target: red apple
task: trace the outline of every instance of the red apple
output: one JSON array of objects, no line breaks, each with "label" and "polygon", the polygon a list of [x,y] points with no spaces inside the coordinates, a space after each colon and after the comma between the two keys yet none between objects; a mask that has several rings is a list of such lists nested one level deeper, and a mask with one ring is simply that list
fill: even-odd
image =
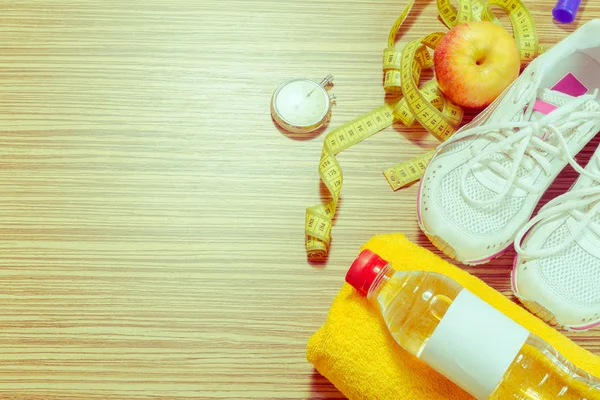
[{"label": "red apple", "polygon": [[480,108],[487,106],[502,93],[505,88],[518,77],[520,69],[520,55],[514,38],[504,29],[495,23],[484,21],[476,21],[457,25],[443,37],[434,53],[434,61],[436,78],[439,86],[446,96],[457,104],[465,107]]}]

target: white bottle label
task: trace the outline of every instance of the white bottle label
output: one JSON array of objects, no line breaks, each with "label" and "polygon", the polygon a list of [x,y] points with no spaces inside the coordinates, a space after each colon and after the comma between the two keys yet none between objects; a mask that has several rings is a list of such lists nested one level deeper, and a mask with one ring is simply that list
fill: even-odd
[{"label": "white bottle label", "polygon": [[486,400],[497,387],[529,335],[527,330],[464,288],[450,306],[432,335],[427,342],[419,358],[479,400]]}]

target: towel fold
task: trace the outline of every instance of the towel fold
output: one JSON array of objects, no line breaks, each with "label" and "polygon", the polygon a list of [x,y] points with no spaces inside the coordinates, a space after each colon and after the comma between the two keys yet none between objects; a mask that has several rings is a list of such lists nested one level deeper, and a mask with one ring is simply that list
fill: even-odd
[{"label": "towel fold", "polygon": [[[400,348],[390,335],[377,310],[368,304],[365,298],[358,295],[348,284],[344,285],[334,301],[326,322],[309,340],[307,348],[307,358],[321,374],[331,381],[341,392],[351,400],[472,400],[472,397],[412,355]],[[523,326],[549,343],[578,367],[595,376],[600,376],[600,357],[590,353],[480,280],[437,256],[431,252],[412,243],[401,234],[375,236],[363,246],[375,252],[393,264],[397,269],[434,271],[445,274]]]}]

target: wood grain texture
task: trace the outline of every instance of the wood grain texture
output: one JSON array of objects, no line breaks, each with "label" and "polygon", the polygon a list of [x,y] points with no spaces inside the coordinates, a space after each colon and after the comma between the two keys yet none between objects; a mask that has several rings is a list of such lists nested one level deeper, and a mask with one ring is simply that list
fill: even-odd
[{"label": "wood grain texture", "polygon": [[[318,163],[323,136],[298,138],[280,133],[269,115],[270,96],[279,83],[293,77],[319,78],[334,73],[338,99],[329,128],[335,127],[383,103],[381,57],[389,29],[405,3],[387,0],[225,0],[69,1],[13,0],[0,3],[0,398],[7,399],[335,399],[344,397],[305,361],[306,339],[324,322],[331,301],[342,284],[345,271],[362,243],[376,233],[403,232],[412,240],[433,250],[415,222],[416,186],[392,193],[381,171],[437,144],[419,128],[392,127],[339,156],[346,179],[327,265],[309,265],[305,255],[303,229],[305,208],[319,201]],[[544,44],[550,46],[582,23],[600,15],[600,6],[591,0],[584,4],[575,25],[555,26],[550,16],[551,1],[528,1]],[[434,1],[421,1],[408,21],[402,41],[445,29],[437,19]],[[489,265],[468,270],[509,296],[509,271],[513,253],[509,253]],[[600,354],[600,330],[569,336],[591,351]],[[551,193],[555,194],[569,186],[575,175],[566,172]]]}]

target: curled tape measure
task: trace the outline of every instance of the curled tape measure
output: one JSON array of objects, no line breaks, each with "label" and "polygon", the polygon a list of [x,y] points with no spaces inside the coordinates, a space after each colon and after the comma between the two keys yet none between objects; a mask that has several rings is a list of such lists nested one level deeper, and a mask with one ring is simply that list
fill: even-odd
[{"label": "curled tape measure", "polygon": [[[330,196],[330,201],[307,208],[305,223],[306,247],[308,257],[312,259],[324,258],[328,253],[333,219],[340,195],[343,179],[341,167],[336,158],[337,154],[395,123],[401,123],[410,128],[416,121],[440,141],[445,141],[458,129],[463,117],[463,110],[444,96],[434,78],[419,86],[422,70],[434,67],[430,51],[435,49],[445,33],[435,32],[406,44],[402,50],[396,50],[395,43],[401,26],[413,7],[415,0],[410,1],[389,32],[388,45],[383,55],[384,89],[387,94],[399,96],[396,101],[382,106],[331,131],[325,138],[318,169],[320,178],[328,189]],[[520,52],[522,66],[525,66],[542,52],[532,16],[520,0],[458,0],[458,10],[447,0],[436,0],[441,20],[449,29],[460,23],[476,20],[484,20],[501,24],[488,7],[496,6],[508,15],[513,28],[514,36]],[[411,160],[406,161],[384,171],[384,175],[391,187],[395,190],[419,180],[436,150],[432,150]]]}]

